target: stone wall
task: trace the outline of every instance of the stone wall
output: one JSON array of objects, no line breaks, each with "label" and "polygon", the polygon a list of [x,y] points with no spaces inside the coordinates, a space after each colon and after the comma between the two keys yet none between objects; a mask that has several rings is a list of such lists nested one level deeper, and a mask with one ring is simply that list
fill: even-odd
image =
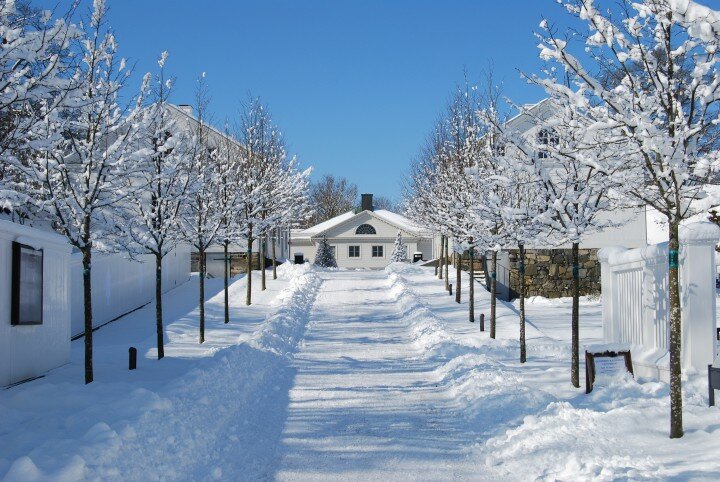
[{"label": "stone wall", "polygon": [[[526,296],[541,296],[549,298],[567,297],[572,296],[572,249],[527,249],[526,254]],[[579,249],[579,258],[580,295],[599,294],[601,289],[600,280],[600,264],[597,258],[597,249]],[[509,250],[510,258],[510,286],[512,293],[512,297],[517,297],[520,282],[517,250]]]}]

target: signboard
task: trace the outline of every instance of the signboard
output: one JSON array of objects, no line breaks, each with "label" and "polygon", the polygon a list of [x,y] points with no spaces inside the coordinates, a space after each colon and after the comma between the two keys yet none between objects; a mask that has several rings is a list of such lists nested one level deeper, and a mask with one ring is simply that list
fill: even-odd
[{"label": "signboard", "polygon": [[629,350],[620,350],[622,351],[585,352],[586,360],[586,393],[590,393],[593,388],[593,384],[597,375],[614,375],[620,373],[629,372],[632,376],[633,372],[631,354]]},{"label": "signboard", "polygon": [[714,390],[720,389],[720,368],[713,367],[712,365],[708,365],[708,378],[709,400],[709,406],[714,406],[715,404]]}]

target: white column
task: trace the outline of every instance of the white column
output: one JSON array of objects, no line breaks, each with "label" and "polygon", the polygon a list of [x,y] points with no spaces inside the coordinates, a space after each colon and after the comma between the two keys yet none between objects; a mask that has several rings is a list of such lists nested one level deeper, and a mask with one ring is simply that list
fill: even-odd
[{"label": "white column", "polygon": [[680,260],[682,321],[682,340],[683,368],[693,368],[702,373],[707,369],[707,365],[713,363],[717,354],[716,337],[716,298],[715,279],[716,273],[715,248],[720,238],[720,228],[712,222],[698,222],[681,227],[680,232],[681,251]]}]

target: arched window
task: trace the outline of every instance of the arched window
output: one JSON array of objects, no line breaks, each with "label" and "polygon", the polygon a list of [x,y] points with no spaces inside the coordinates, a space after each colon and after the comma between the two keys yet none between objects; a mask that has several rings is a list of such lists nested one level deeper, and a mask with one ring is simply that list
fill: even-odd
[{"label": "arched window", "polygon": [[368,224],[363,224],[357,227],[355,234],[376,234],[376,231],[374,227]]},{"label": "arched window", "polygon": [[556,146],[559,142],[559,138],[557,134],[553,129],[543,128],[538,131],[537,138],[537,142],[539,147],[538,154],[538,159],[546,159],[550,156],[547,150],[543,149],[544,146]]}]

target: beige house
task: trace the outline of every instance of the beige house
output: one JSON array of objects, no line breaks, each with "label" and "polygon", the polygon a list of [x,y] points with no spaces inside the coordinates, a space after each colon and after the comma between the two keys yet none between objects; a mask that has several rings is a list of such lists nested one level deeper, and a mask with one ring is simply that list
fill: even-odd
[{"label": "beige house", "polygon": [[296,255],[301,255],[307,260],[314,262],[317,245],[325,236],[334,252],[338,267],[343,268],[383,268],[389,264],[397,235],[400,231],[407,250],[407,259],[411,261],[416,253],[424,260],[434,259],[439,248],[435,244],[432,232],[417,225],[404,216],[385,210],[374,210],[372,204],[372,194],[363,194],[361,209],[348,212],[319,224],[303,230],[293,230],[290,241],[290,251]]}]

